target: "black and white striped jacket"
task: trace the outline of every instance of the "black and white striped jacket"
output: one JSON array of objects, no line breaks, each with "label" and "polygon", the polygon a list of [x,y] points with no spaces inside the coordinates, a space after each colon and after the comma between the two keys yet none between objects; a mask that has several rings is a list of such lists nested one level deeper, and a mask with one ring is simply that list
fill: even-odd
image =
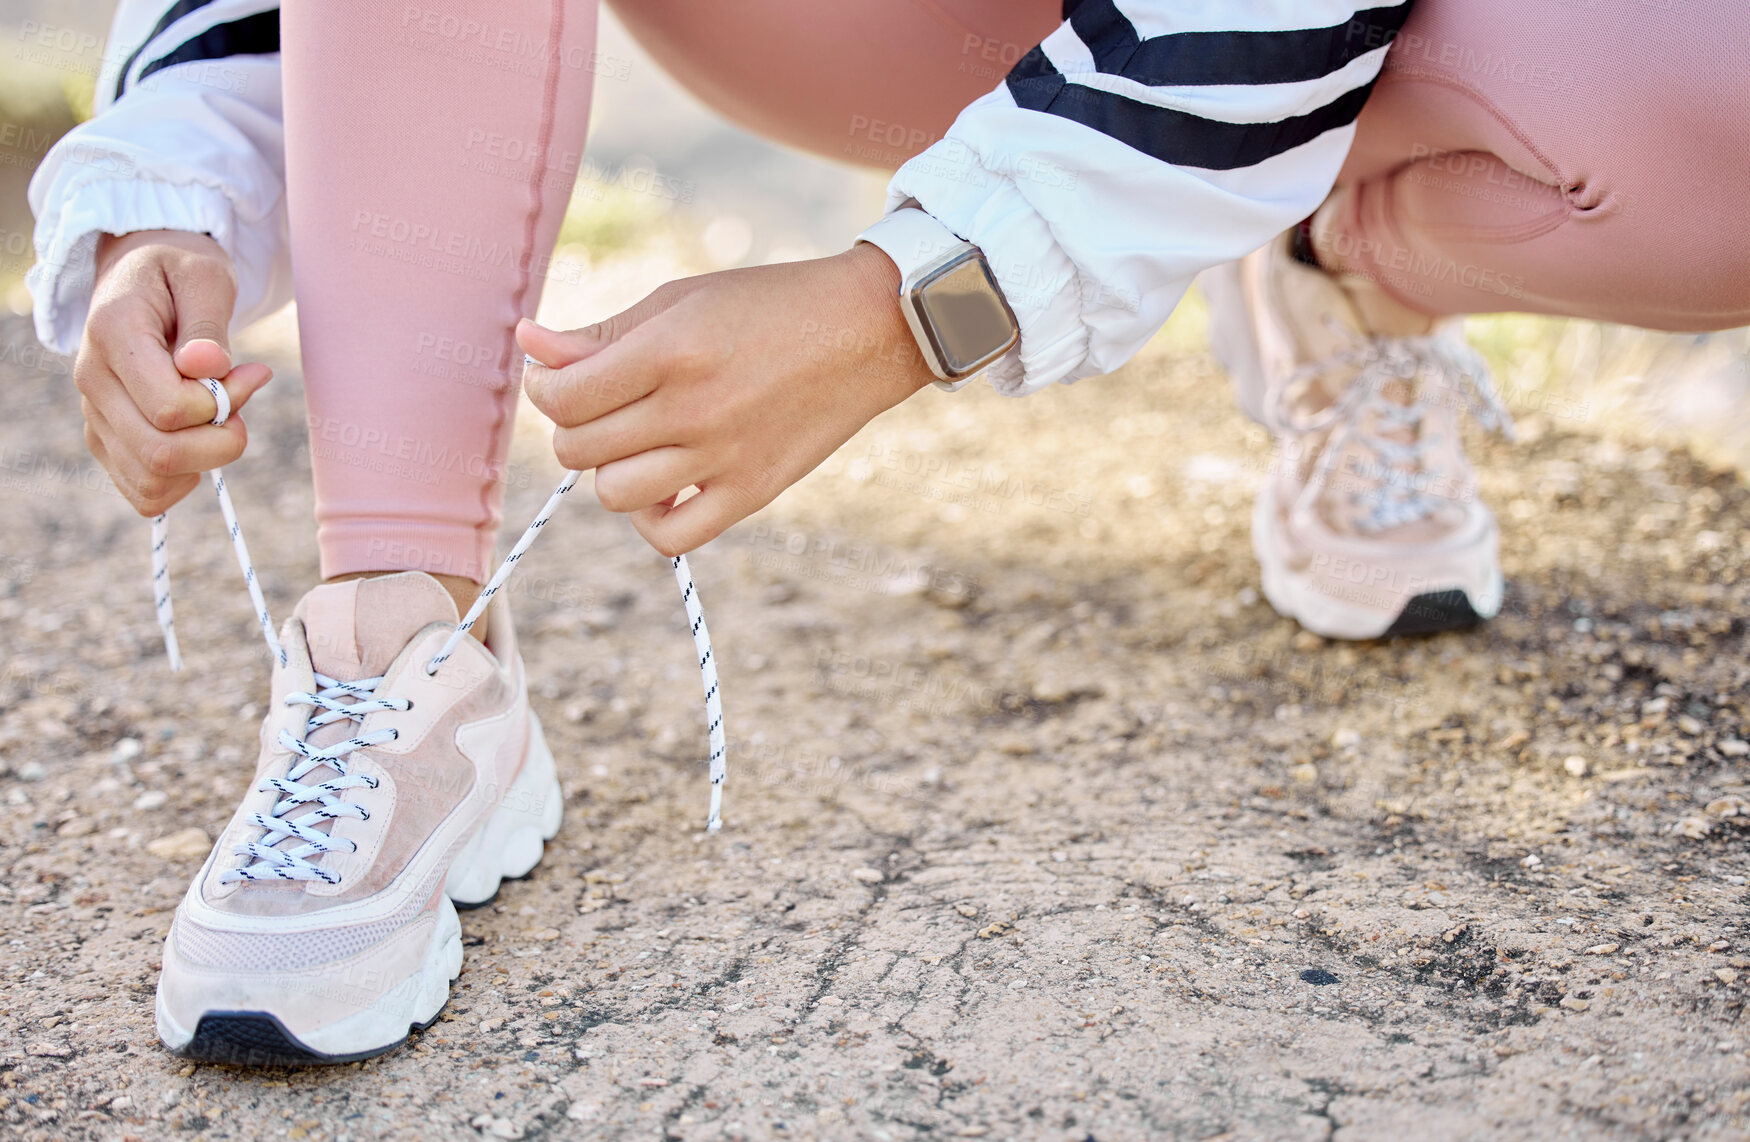
[{"label": "black and white striped jacket", "polygon": [[[963,110],[947,135],[899,169],[889,188],[889,210],[914,200],[946,227],[982,247],[1022,326],[1021,345],[990,372],[996,388],[1015,394],[1111,371],[1133,355],[1165,321],[1199,271],[1244,255],[1311,213],[1328,193],[1351,144],[1354,123],[1411,0],[1361,7],[1352,0],[1066,0],[1066,23],[1017,64],[999,86]],[[96,115],[53,147],[31,183],[38,262],[30,277],[40,338],[65,353],[76,347],[89,302],[96,234],[151,228],[197,229],[213,234],[237,262],[240,325],[288,300],[276,3],[256,0],[123,0],[112,30]]]}]

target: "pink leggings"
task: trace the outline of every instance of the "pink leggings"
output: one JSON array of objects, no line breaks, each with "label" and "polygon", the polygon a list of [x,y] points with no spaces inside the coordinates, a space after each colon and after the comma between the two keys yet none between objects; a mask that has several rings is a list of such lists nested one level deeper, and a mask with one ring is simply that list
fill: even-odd
[{"label": "pink leggings", "polygon": [[[518,317],[532,315],[585,141],[594,59],[594,0],[448,0],[440,7],[311,1],[282,8],[289,211],[324,575],[411,568],[481,579],[491,569],[521,360],[511,334]],[[1750,212],[1744,207],[1750,148],[1750,88],[1740,68],[1750,49],[1750,11],[1737,0],[1694,0],[1678,16],[1634,0],[1420,0],[1362,117],[1342,182],[1354,186],[1330,244],[1343,268],[1371,274],[1404,303],[1433,314],[1522,309],[1693,331],[1750,323]],[[995,85],[1011,62],[1058,25],[1058,0],[735,0],[621,0],[620,15],[651,52],[703,99],[752,128],[827,156],[893,166],[939,137],[961,107]]]}]

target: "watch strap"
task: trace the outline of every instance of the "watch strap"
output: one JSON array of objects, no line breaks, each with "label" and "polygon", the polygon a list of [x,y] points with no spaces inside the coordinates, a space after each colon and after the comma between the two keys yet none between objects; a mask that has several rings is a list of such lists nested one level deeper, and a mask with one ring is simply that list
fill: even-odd
[{"label": "watch strap", "polygon": [[[901,294],[910,288],[924,270],[938,263],[946,256],[972,246],[931,215],[916,206],[905,206],[888,214],[861,233],[855,241],[870,243],[880,249],[895,263],[901,274]],[[953,381],[939,379],[931,382],[938,388],[951,392],[957,391],[978,378],[974,375]],[[920,343],[919,351],[927,355],[931,350]]]},{"label": "watch strap", "polygon": [[917,207],[907,206],[891,212],[861,233],[855,241],[873,244],[886,253],[900,270],[903,288],[912,284],[921,270],[939,261],[946,255],[971,245],[928,213]]}]

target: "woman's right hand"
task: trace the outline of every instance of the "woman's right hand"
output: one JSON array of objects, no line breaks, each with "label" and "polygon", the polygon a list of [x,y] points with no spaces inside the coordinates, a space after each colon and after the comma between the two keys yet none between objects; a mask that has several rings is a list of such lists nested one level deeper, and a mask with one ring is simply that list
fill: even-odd
[{"label": "woman's right hand", "polygon": [[236,297],[235,276],[228,256],[210,236],[182,231],[143,231],[122,236],[102,235],[97,248],[95,289],[73,374],[82,398],[86,444],[133,507],[143,516],[157,516],[194,489],[202,472],[230,463],[242,456],[248,438],[242,420],[234,414],[223,427],[210,425],[217,412],[214,398],[198,378],[220,378],[236,411],[272,377],[262,363],[232,367],[227,335]]}]

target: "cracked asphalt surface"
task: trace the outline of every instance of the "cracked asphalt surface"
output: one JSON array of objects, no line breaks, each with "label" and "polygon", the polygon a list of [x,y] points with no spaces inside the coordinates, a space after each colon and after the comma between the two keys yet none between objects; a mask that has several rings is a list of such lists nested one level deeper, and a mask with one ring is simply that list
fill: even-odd
[{"label": "cracked asphalt surface", "polygon": [[[162,936],[205,844],[244,792],[266,681],[258,634],[209,493],[171,513],[183,674],[165,668],[149,601],[147,533],[85,455],[65,364],[33,353],[24,319],[0,322],[0,624],[0,918],[0,1121],[14,1138],[1274,1138],[1730,1138],[1750,1135],[1746,791],[1746,484],[1681,450],[1620,439],[1577,416],[1532,415],[1519,445],[1478,441],[1485,495],[1501,516],[1510,592],[1505,614],[1478,631],[1385,644],[1325,645],[1261,604],[1246,537],[1251,491],[1270,458],[1195,338],[1170,334],[1117,376],[1015,402],[984,392],[924,395],[868,429],[807,481],[692,559],[720,657],[731,748],[723,832],[708,836],[698,684],[670,574],[623,521],[575,499],[542,537],[511,588],[539,712],[561,766],[567,820],[537,871],[464,919],[467,962],[441,1021],[382,1059],[328,1069],[249,1071],[173,1059],[154,1040],[151,1003]],[[263,339],[280,378],[250,406],[251,450],[230,479],[273,613],[282,618],[317,574],[296,361]],[[558,476],[533,417],[516,445],[506,519],[520,528]]]}]

